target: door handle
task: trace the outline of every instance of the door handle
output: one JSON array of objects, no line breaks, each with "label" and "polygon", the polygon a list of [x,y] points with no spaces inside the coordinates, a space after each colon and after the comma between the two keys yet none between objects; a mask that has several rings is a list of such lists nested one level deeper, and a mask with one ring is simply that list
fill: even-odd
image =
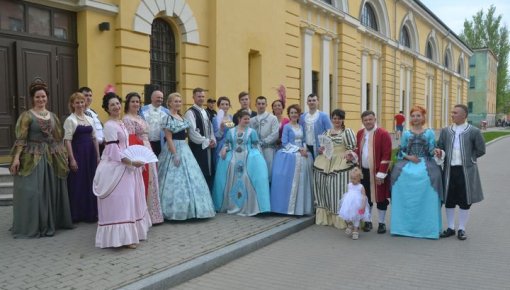
[{"label": "door handle", "polygon": [[16,96],[13,95],[12,98],[12,109],[15,110],[16,110]]}]

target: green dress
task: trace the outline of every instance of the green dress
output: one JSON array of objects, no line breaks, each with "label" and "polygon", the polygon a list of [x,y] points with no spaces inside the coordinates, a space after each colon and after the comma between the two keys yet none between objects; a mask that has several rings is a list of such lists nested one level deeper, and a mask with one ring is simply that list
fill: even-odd
[{"label": "green dress", "polygon": [[62,139],[62,127],[57,117],[52,113],[48,120],[39,119],[29,110],[20,115],[16,125],[16,140],[12,150],[13,155],[20,151],[20,164],[19,173],[14,178],[13,211],[13,225],[11,231],[14,238],[31,238],[49,236],[53,236],[57,228],[73,228],[67,186],[67,176],[68,172],[67,155]]}]

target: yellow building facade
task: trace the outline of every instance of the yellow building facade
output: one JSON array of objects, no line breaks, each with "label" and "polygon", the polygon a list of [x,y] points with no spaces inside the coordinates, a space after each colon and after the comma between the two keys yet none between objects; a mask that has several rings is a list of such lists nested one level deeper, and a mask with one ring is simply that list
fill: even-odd
[{"label": "yellow building facade", "polygon": [[[277,98],[276,90],[281,84],[286,87],[288,104],[297,103],[306,108],[306,96],[314,91],[320,96],[321,109],[328,112],[336,108],[343,108],[347,113],[346,125],[355,129],[360,128],[360,112],[369,109],[376,112],[380,125],[392,131],[394,115],[401,110],[407,113],[414,104],[424,105],[428,111],[427,120],[431,127],[438,128],[448,124],[450,108],[457,103],[466,103],[468,86],[467,67],[472,51],[447,27],[420,2],[411,0],[132,0],[95,0],[77,1],[44,0],[31,2],[76,12],[77,66],[78,85],[92,87],[95,96],[93,107],[106,118],[100,107],[103,88],[110,83],[115,85],[121,97],[131,91],[144,92],[147,84],[156,83],[152,74],[156,71],[154,59],[154,23],[162,21],[168,25],[175,46],[170,53],[171,71],[158,76],[158,81],[165,81],[166,75],[171,76],[171,87],[183,95],[187,105],[192,104],[192,90],[196,87],[204,88],[208,97],[229,96],[234,109],[238,108],[237,95],[242,91],[249,91],[254,105],[256,95],[264,95],[271,101]],[[109,23],[109,30],[97,27],[103,23]]]}]

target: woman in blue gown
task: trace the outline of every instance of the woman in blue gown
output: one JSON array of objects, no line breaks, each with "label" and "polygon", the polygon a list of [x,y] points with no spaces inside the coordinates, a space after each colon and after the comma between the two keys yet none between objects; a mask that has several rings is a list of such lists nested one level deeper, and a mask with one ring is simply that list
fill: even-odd
[{"label": "woman in blue gown", "polygon": [[235,114],[239,122],[238,126],[228,131],[224,145],[220,153],[220,158],[217,165],[213,189],[213,201],[217,211],[246,216],[252,216],[270,210],[269,195],[269,183],[267,166],[265,160],[258,147],[258,137],[256,131],[250,128],[249,129],[250,115],[246,110],[241,110]]},{"label": "woman in blue gown", "polygon": [[283,129],[282,138],[282,149],[278,150],[275,156],[273,163],[271,191],[271,212],[293,215],[308,215],[313,213],[312,190],[312,170],[313,162],[312,155],[308,150],[304,143],[305,137],[305,129],[298,123],[301,111],[299,105],[290,105],[287,110],[290,121]]},{"label": "woman in blue gown", "polygon": [[411,129],[404,132],[401,139],[401,145],[398,156],[399,161],[394,167],[391,174],[392,181],[391,218],[391,234],[411,237],[437,239],[441,230],[441,210],[442,178],[440,168],[433,159],[435,146],[435,135],[433,130],[422,128],[425,122],[426,110],[420,106],[415,106],[410,111]]},{"label": "woman in blue gown", "polygon": [[223,148],[228,130],[234,127],[233,119],[232,115],[227,114],[231,106],[229,98],[225,96],[221,96],[217,101],[217,105],[219,109],[218,114],[214,117],[212,122],[213,124],[213,128],[216,139],[217,145],[214,152],[215,155],[213,160],[215,165],[219,162],[218,161],[221,149]]},{"label": "woman in blue gown", "polygon": [[215,216],[215,212],[207,183],[200,168],[189,147],[186,141],[186,130],[191,124],[178,113],[182,105],[182,96],[176,92],[169,95],[167,102],[170,109],[170,113],[166,118],[163,123],[165,133],[166,141],[159,156],[159,168],[158,173],[159,179],[160,201],[164,219],[169,220],[184,220],[192,218],[210,218]]}]

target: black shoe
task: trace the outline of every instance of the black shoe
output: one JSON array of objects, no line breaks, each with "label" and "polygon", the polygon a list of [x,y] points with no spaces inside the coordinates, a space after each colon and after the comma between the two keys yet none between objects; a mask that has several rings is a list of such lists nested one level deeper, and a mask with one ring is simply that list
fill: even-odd
[{"label": "black shoe", "polygon": [[455,230],[450,228],[448,228],[441,233],[440,234],[440,238],[446,238],[452,236],[456,235],[455,234]]},{"label": "black shoe", "polygon": [[386,227],[384,223],[379,223],[379,224],[377,232],[378,234],[382,234],[386,233]]},{"label": "black shoe", "polygon": [[457,236],[459,240],[466,240],[467,238],[467,236],[464,230],[458,230]]},{"label": "black shoe", "polygon": [[365,222],[365,224],[363,230],[364,232],[368,232],[373,228],[372,226],[372,222]]}]

